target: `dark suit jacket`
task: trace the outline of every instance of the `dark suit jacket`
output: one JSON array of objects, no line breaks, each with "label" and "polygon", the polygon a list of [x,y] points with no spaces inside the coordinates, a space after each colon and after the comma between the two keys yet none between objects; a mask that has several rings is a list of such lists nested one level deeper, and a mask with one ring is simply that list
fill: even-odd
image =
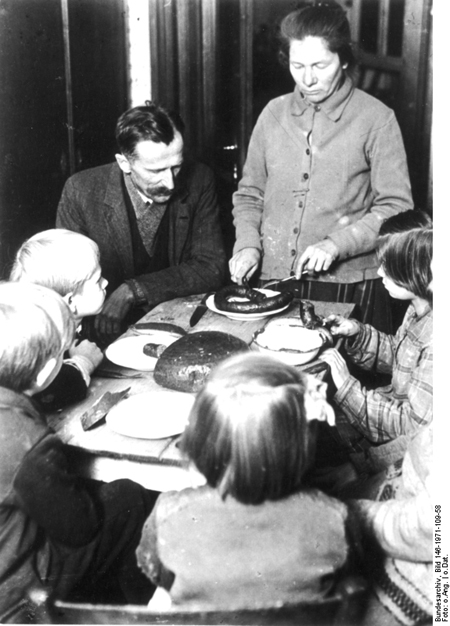
[{"label": "dark suit jacket", "polygon": [[219,211],[213,174],[207,166],[199,163],[185,163],[180,174],[179,189],[168,204],[169,218],[169,235],[168,252],[170,268],[139,276],[134,276],[133,258],[130,228],[121,183],[122,173],[117,164],[113,163],[79,172],[67,180],[58,208],[56,226],[79,232],[93,239],[100,247],[102,273],[109,282],[108,290],[109,294],[127,279],[136,277],[146,297],[148,309],[173,298],[218,289],[223,285],[226,273],[226,259],[219,220]]}]

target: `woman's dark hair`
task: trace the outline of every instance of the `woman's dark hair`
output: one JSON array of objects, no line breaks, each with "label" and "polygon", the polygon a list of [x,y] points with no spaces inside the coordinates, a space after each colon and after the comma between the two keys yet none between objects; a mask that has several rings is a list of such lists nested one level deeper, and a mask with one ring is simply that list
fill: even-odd
[{"label": "woman's dark hair", "polygon": [[156,102],[146,101],[144,106],[138,106],[125,111],[119,118],[116,127],[115,136],[119,151],[126,157],[133,158],[134,156],[137,143],[148,140],[157,143],[164,143],[168,146],[174,139],[176,131],[182,135],[184,132],[184,124],[180,116],[175,112],[167,110]]},{"label": "woman's dark hair", "polygon": [[325,405],[329,408],[324,397],[310,386],[315,383],[293,367],[266,356],[248,353],[229,358],[214,369],[205,386],[198,394],[180,443],[180,449],[206,478],[208,485],[217,489],[223,498],[230,495],[244,504],[258,504],[266,500],[277,500],[288,496],[299,489],[304,474],[312,462],[315,449],[315,424],[310,424],[309,419],[321,419],[314,416],[314,412],[322,411]]},{"label": "woman's dark hair", "polygon": [[432,228],[433,222],[429,214],[424,211],[417,209],[411,209],[406,211],[396,214],[386,219],[382,224],[380,228],[379,235],[380,237],[386,235],[411,230],[415,228]]},{"label": "woman's dark hair", "polygon": [[433,253],[433,228],[414,228],[407,231],[394,233],[380,238],[377,251],[378,260],[387,276],[398,285],[413,293],[414,295],[432,303],[432,293],[429,287],[432,280],[431,264]]},{"label": "woman's dark hair", "polygon": [[325,40],[330,51],[338,54],[341,66],[346,65],[345,71],[351,72],[356,63],[355,57],[352,48],[350,26],[344,10],[337,2],[330,0],[325,2],[302,3],[301,7],[285,16],[280,25],[279,35],[280,45],[279,57],[283,65],[288,65],[290,47],[292,40],[302,40],[309,36],[314,37],[319,37]]}]

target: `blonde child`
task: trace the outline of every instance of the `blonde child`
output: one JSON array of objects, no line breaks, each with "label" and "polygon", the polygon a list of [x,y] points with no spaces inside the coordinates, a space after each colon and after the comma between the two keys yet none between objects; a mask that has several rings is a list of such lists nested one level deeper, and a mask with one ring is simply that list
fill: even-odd
[{"label": "blonde child", "polygon": [[[38,284],[48,287],[61,295],[68,304],[79,327],[84,317],[96,315],[101,309],[105,300],[107,281],[102,278],[97,244],[83,235],[64,229],[51,229],[34,235],[23,244],[17,253],[10,276],[10,280]],[[37,397],[46,411],[53,411],[83,399],[90,383],[90,376],[103,359],[103,353],[96,344],[79,336],[69,350],[64,365],[54,384]]]},{"label": "blonde child", "polygon": [[30,623],[34,618],[28,598],[29,591],[43,589],[60,597],[87,601],[106,599],[117,602],[148,602],[152,592],[151,584],[137,568],[135,554],[143,523],[151,510],[156,495],[127,480],[101,484],[79,478],[73,474],[68,449],[48,426],[32,398],[47,387],[57,375],[65,352],[73,340],[75,324],[68,306],[56,292],[37,285],[8,282],[0,284],[0,623]]},{"label": "blonde child", "polygon": [[340,502],[317,491],[303,488],[303,479],[314,458],[316,420],[334,419],[333,413],[325,398],[324,385],[276,359],[248,353],[227,359],[213,371],[206,385],[198,395],[179,446],[187,458],[204,475],[207,485],[198,488],[161,494],[144,528],[137,554],[140,566],[153,583],[169,592],[173,604],[191,608],[232,610],[324,597],[332,590],[339,575],[348,567],[350,551],[346,536],[348,518],[346,507]]}]

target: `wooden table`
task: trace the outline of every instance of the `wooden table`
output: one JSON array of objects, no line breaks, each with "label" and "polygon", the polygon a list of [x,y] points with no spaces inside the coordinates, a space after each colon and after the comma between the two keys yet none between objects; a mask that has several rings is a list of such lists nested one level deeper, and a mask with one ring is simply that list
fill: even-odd
[{"label": "wooden table", "polygon": [[[87,431],[82,428],[80,418],[106,391],[117,392],[130,386],[129,396],[145,392],[160,393],[165,390],[154,381],[152,372],[140,372],[140,378],[125,378],[121,379],[103,378],[94,375],[85,400],[60,413],[49,416],[49,422],[64,442],[70,445],[77,470],[80,474],[108,482],[118,478],[131,478],[148,488],[163,491],[182,488],[201,483],[202,479],[198,474],[188,471],[173,438],[152,440],[138,439],[121,435],[110,429],[105,421]],[[143,317],[141,321],[170,322],[183,328],[189,333],[204,330],[214,330],[229,333],[250,343],[254,334],[271,318],[247,321],[236,321],[208,310],[194,328],[189,327],[190,317],[201,299],[202,294],[176,299],[162,303]],[[350,317],[354,304],[314,302],[316,312],[321,315],[336,313]],[[328,366],[317,359],[299,368],[322,377]],[[298,303],[294,302],[286,311],[277,315],[281,317],[298,316]],[[136,371],[118,367],[107,362],[108,367],[126,375],[137,375]],[[133,335],[132,330],[122,336]],[[171,391],[177,395],[183,392]]]}]

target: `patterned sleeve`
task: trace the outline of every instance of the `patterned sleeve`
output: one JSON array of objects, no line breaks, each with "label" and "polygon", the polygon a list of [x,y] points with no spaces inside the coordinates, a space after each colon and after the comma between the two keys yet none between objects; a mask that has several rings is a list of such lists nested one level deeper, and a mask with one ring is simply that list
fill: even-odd
[{"label": "patterned sleeve", "polygon": [[373,442],[381,442],[393,439],[401,435],[407,435],[416,431],[418,427],[430,423],[433,415],[433,354],[431,345],[423,348],[418,358],[416,365],[409,374],[408,387],[404,395],[396,394],[392,385],[371,390],[364,388],[356,378],[350,377],[336,393],[334,400],[343,411],[351,423]]},{"label": "patterned sleeve", "polygon": [[394,336],[383,333],[369,325],[358,322],[360,328],[358,335],[345,341],[345,350],[352,361],[364,370],[374,370],[380,373],[392,373],[396,340]]}]

